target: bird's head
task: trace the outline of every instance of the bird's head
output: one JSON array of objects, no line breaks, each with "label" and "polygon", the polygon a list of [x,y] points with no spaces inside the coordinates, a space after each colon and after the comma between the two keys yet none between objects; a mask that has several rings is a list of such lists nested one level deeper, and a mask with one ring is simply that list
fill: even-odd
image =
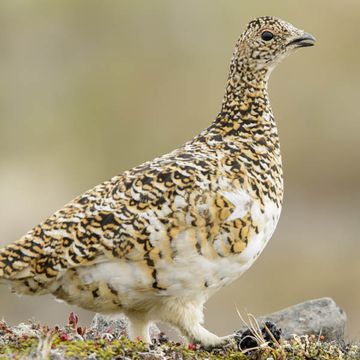
[{"label": "bird's head", "polygon": [[295,27],[290,23],[274,17],[267,16],[265,17],[260,17],[251,21],[242,35],[239,40],[236,47],[234,57],[238,66],[248,66],[250,71],[261,70],[265,71],[269,74],[274,67],[283,59],[297,49],[303,47],[313,46],[315,42],[315,38],[311,35]]}]

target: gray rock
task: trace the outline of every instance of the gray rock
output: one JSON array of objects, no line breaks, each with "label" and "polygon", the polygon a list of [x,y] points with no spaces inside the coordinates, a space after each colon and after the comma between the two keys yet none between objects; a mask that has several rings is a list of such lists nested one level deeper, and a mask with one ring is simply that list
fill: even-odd
[{"label": "gray rock", "polygon": [[[120,315],[115,318],[107,316],[104,316],[100,314],[96,314],[93,319],[88,334],[90,335],[87,337],[91,337],[91,334],[96,334],[94,333],[103,334],[106,338],[106,334],[111,334],[115,338],[122,336],[127,336],[127,330],[129,322],[126,316]],[[152,339],[155,338],[157,339],[160,333],[159,329],[154,323],[150,327],[150,335]]]},{"label": "gray rock", "polygon": [[122,315],[118,316],[115,318],[104,316],[100,314],[96,314],[91,322],[90,329],[95,331],[101,334],[110,333],[117,337],[123,336],[127,336],[127,331],[128,321],[126,317]]},{"label": "gray rock", "polygon": [[292,306],[271,314],[258,318],[257,321],[270,321],[276,324],[276,326],[282,329],[282,336],[287,339],[292,337],[293,334],[299,335],[323,335],[326,341],[333,341],[331,340],[343,341],[344,337],[345,327],[347,318],[345,312],[337,305],[333,299],[329,298],[319,298],[321,299],[311,300]]}]

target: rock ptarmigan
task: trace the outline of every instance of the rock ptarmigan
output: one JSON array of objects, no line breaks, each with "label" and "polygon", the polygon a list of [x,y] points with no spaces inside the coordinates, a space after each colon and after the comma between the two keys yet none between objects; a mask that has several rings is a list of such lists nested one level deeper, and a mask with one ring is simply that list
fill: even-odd
[{"label": "rock ptarmigan", "polygon": [[221,110],[213,123],[192,140],[172,152],[138,166],[97,186],[76,198],[17,241],[0,250],[0,281],[11,285],[14,291],[21,294],[39,295],[51,293],[57,298],[95,312],[115,314],[122,313],[129,317],[131,325],[129,330],[131,338],[141,337],[145,341],[150,342],[148,329],[150,322],[160,320],[177,327],[188,340],[210,347],[219,345],[226,340],[211,333],[203,327],[203,305],[212,294],[233,281],[248,269],[261,252],[273,233],[280,215],[283,193],[282,169],[278,133],[270,105],[267,88],[270,73],[281,60],[299,48],[314,45],[314,37],[284,21],[273,17],[260,17],[250,22],[236,44]]}]

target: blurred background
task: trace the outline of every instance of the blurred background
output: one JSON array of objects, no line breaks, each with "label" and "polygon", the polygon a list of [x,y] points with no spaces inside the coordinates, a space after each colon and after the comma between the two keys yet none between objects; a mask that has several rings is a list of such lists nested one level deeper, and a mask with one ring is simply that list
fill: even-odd
[{"label": "blurred background", "polygon": [[[251,18],[263,15],[276,15],[317,36],[318,42],[314,48],[302,50],[282,63],[272,76],[270,87],[273,108],[280,132],[285,174],[285,203],[278,228],[263,254],[244,276],[218,293],[206,304],[206,327],[219,334],[227,334],[241,326],[234,306],[259,316],[308,299],[331,295],[348,314],[348,334],[350,338],[360,338],[360,243],[359,239],[360,211],[360,154],[359,145],[360,123],[359,98],[360,68],[359,28],[360,4],[359,0],[328,0],[292,2],[285,0],[264,1],[168,0],[47,1],[3,0],[0,5],[0,244],[4,245],[15,240],[74,197],[102,181],[138,164],[178,147],[210,124],[219,111],[234,43]],[[32,318],[51,324],[64,324],[67,314],[75,308],[54,302],[51,297],[17,297],[1,286],[0,291],[0,316],[13,324]],[[84,326],[92,317],[91,313],[76,309]]]}]

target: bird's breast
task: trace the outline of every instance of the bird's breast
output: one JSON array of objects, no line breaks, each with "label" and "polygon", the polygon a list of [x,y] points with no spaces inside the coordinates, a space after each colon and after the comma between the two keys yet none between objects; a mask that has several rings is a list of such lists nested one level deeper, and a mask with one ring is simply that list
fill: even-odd
[{"label": "bird's breast", "polygon": [[[210,293],[232,282],[248,269],[260,254],[271,237],[276,227],[280,214],[281,208],[268,197],[262,201],[252,198],[248,192],[242,189],[235,190],[220,192],[213,205],[226,210],[219,215],[217,221],[212,218],[212,222],[204,219],[203,226],[185,228],[176,235],[171,241],[171,248],[174,255],[170,264],[165,258],[160,260],[157,265],[157,273],[159,282],[165,290],[163,294],[176,296],[201,291]],[[208,213],[221,213],[220,209],[213,210]]]}]

